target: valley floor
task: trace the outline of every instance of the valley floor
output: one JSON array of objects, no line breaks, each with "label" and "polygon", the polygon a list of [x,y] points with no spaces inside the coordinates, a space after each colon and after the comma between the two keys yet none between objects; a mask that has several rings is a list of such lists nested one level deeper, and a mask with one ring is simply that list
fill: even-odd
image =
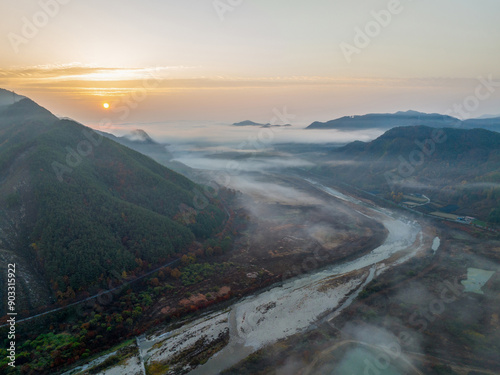
[{"label": "valley floor", "polygon": [[[465,293],[458,280],[465,279],[468,268],[493,269],[500,260],[499,242],[493,233],[482,232],[469,234],[458,224],[402,216],[403,212],[378,207],[367,199],[344,194],[315,180],[288,175],[265,175],[264,180],[294,189],[294,199],[248,191],[239,199],[239,211],[247,213],[248,226],[238,240],[232,252],[215,258],[215,262],[225,262],[231,266],[224,271],[194,285],[178,288],[176,293],[162,297],[149,309],[144,319],[157,322],[154,329],[138,337],[133,358],[118,352],[111,355],[121,359],[106,367],[99,360],[91,366],[70,373],[92,373],[91,367],[100,365],[103,374],[111,375],[119,371],[141,371],[137,364],[144,365],[148,374],[218,374],[267,374],[284,373],[311,374],[324,371],[323,366],[362,373],[367,367],[352,369],[359,350],[369,350],[375,361],[388,357],[394,374],[441,374],[495,373],[500,367],[492,353],[500,346],[498,317],[499,291],[498,272],[487,282],[485,295]],[[459,285],[456,300],[446,304],[435,302],[446,282]],[[200,313],[181,321],[172,318],[184,314],[187,308]],[[215,300],[229,299],[208,310],[203,307]],[[386,350],[399,348],[394,358]],[[362,366],[377,366],[378,361]]]},{"label": "valley floor", "polygon": [[[319,271],[299,267],[297,274],[310,273],[287,280],[293,273],[284,278],[282,273],[280,285],[246,298],[225,310],[207,315],[177,329],[166,327],[141,338],[139,345],[150,373],[182,374],[203,363],[208,362],[191,373],[196,374],[216,374],[263,347],[298,332],[308,331],[315,321],[332,321],[336,314],[349,307],[366,285],[392,265],[399,264],[431,248],[434,236],[432,229],[423,228],[412,220],[392,217],[389,211],[376,209],[370,204],[344,195],[332,189],[303,180],[287,178],[287,183],[310,192],[315,191],[315,196],[332,205],[329,231],[321,227],[327,225],[321,210],[315,209],[310,217],[312,222],[301,221],[309,226],[307,231],[283,220],[287,210],[295,210],[288,221],[305,216],[296,214],[297,206],[287,206],[278,211],[273,202],[273,212],[277,216],[282,228],[277,230],[293,229],[289,235],[296,242],[301,240],[300,235],[315,227],[316,248],[307,250],[297,245],[291,253],[288,248],[289,264],[286,256],[280,255],[282,269],[317,262],[315,268],[333,263],[338,265],[328,266]],[[245,251],[235,252],[234,257],[243,257],[248,264],[265,262],[267,273],[275,263],[271,261],[283,238],[283,232],[276,236],[277,242],[273,242],[272,231],[268,231],[261,242],[255,240]],[[370,240],[360,251],[350,244],[357,235],[344,235],[349,229],[343,228],[337,232],[333,226],[339,218],[343,218],[341,226],[353,219],[359,223],[351,228],[358,236],[366,235],[376,229],[380,232],[377,222],[383,223],[387,234],[382,237],[383,245],[373,243],[373,234],[369,235]],[[333,236],[325,234],[337,233],[348,241],[335,243],[343,250],[335,252]],[[253,228],[255,237],[262,232],[255,228],[274,228],[269,222],[261,226],[257,223]],[[323,256],[332,252],[337,254],[336,262]],[[291,258],[296,254],[308,256],[301,258]],[[265,215],[266,220],[272,221],[273,215]],[[325,244],[332,247],[325,253]],[[264,243],[268,246],[266,255]],[[301,207],[302,210],[312,209]]]}]

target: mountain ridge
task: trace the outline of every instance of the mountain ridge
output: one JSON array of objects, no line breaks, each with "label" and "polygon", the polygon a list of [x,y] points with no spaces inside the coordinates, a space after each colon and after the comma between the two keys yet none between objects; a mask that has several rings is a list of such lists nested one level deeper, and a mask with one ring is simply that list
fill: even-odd
[{"label": "mountain ridge", "polygon": [[[159,164],[149,157],[102,136],[85,126],[71,120],[59,119],[41,106],[26,98],[10,105],[0,112],[0,173],[0,247],[11,254],[29,260],[34,275],[41,272],[43,279],[37,282],[58,293],[61,298],[69,298],[76,292],[99,286],[110,272],[140,273],[149,264],[158,264],[187,252],[193,241],[209,238],[219,229],[226,215],[215,199],[210,199],[189,223],[184,220],[182,206],[193,207],[196,191],[203,189],[185,177]],[[34,302],[29,308],[37,306]]]},{"label": "mountain ridge", "polygon": [[467,129],[478,128],[483,128],[496,131],[500,131],[500,117],[480,119],[473,119],[461,120],[452,116],[435,113],[430,114],[411,110],[405,112],[401,111],[394,113],[375,113],[363,115],[347,116],[325,122],[321,122],[317,121],[310,124],[306,129],[326,129],[349,130],[356,130],[376,128],[386,130],[396,127],[405,126],[426,126],[438,128],[448,127],[453,128],[463,128]]}]

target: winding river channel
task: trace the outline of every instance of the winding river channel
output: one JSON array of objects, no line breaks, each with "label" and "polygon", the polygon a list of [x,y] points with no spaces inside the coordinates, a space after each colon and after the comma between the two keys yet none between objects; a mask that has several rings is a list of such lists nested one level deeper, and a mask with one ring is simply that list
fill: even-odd
[{"label": "winding river channel", "polygon": [[369,206],[357,199],[346,195],[312,180],[304,180],[316,188],[331,196],[348,202],[357,214],[367,216],[382,223],[388,231],[388,235],[384,243],[370,252],[354,260],[329,266],[317,271],[287,280],[281,285],[243,299],[223,311],[217,311],[201,317],[171,332],[162,332],[140,341],[140,348],[146,362],[165,361],[192,346],[202,338],[208,343],[215,340],[222,335],[229,333],[229,343],[205,363],[188,373],[194,375],[208,375],[217,374],[235,364],[257,350],[276,341],[307,329],[320,319],[330,321],[352,302],[372,278],[391,267],[409,259],[423,249],[423,231],[418,223],[403,217],[398,217],[389,210]]}]

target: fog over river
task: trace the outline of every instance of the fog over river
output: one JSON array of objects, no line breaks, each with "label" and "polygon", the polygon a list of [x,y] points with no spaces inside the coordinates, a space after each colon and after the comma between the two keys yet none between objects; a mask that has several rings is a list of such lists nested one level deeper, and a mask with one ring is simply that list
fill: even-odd
[{"label": "fog over river", "polygon": [[[382,222],[388,231],[388,236],[383,244],[365,255],[354,260],[330,266],[314,272],[287,280],[281,285],[255,295],[244,298],[225,310],[211,313],[168,333],[163,331],[140,341],[141,350],[146,362],[167,360],[193,345],[202,337],[209,343],[228,331],[230,337],[229,344],[205,363],[188,373],[195,375],[201,374],[206,375],[217,374],[235,364],[260,348],[301,331],[305,330],[321,318],[330,320],[351,303],[367,283],[376,275],[394,265],[410,258],[423,248],[421,227],[417,222],[402,218],[396,218],[390,211],[368,207],[362,202],[312,180],[306,180],[313,186],[332,196],[349,202],[365,213],[356,212]],[[340,280],[335,281],[349,273],[357,270],[361,271]],[[402,257],[392,257],[400,253]]]}]

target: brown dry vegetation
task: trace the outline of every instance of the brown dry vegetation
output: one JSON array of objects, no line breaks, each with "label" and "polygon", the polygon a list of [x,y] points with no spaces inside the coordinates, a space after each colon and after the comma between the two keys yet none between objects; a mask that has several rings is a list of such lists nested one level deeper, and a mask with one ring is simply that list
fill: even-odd
[{"label": "brown dry vegetation", "polygon": [[320,196],[323,201],[319,204],[302,204],[298,202],[294,205],[271,203],[254,195],[241,197],[237,211],[244,211],[246,216],[246,228],[237,238],[232,252],[214,258],[214,262],[226,262],[233,265],[222,274],[217,273],[200,283],[183,288],[175,284],[177,292],[161,298],[150,310],[148,319],[159,321],[191,311],[202,309],[214,303],[224,301],[231,297],[240,297],[299,274],[303,274],[336,262],[358,257],[381,244],[387,235],[385,228],[380,224],[361,215],[356,214],[344,203],[333,198],[298,180],[287,178],[286,182],[312,195]]}]

